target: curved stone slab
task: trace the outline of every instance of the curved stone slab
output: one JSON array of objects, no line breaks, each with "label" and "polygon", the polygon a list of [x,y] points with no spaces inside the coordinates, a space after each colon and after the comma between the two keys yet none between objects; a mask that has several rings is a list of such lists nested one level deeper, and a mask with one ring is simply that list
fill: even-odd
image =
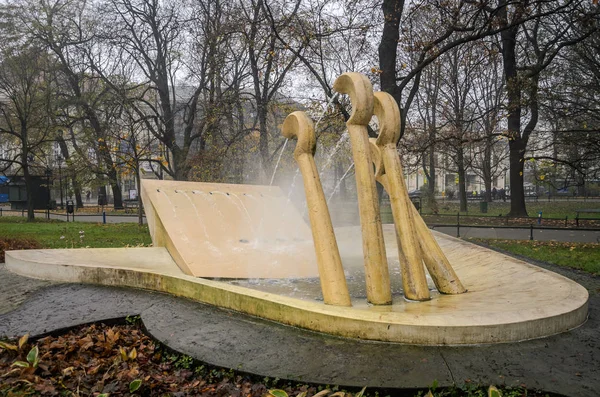
[{"label": "curved stone slab", "polygon": [[165,247],[185,274],[197,277],[220,278],[295,278],[318,277],[318,273],[311,230],[279,187],[156,180],[142,180],[141,194],[154,247]]},{"label": "curved stone slab", "polygon": [[[474,344],[519,341],[547,336],[566,331],[582,324],[587,319],[588,293],[586,289],[569,279],[519,260],[455,238],[435,233],[437,240],[469,292],[461,295],[434,295],[432,300],[424,302],[409,302],[397,296],[393,306],[370,306],[364,298],[353,298],[353,308],[329,306],[318,302],[299,299],[273,293],[185,275],[169,257],[165,248],[85,249],[10,251],[6,253],[6,266],[9,271],[26,276],[51,280],[143,288],[172,294],[294,326],[346,337],[415,344],[434,345]],[[386,243],[391,247],[395,242],[393,225],[385,225]],[[337,231],[338,238],[356,233],[350,228]],[[86,257],[95,259],[87,262]]]}]

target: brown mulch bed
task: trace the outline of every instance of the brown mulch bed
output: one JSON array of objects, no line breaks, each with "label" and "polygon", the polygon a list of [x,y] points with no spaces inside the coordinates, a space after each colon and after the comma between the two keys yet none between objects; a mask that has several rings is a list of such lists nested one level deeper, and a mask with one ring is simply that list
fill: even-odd
[{"label": "brown mulch bed", "polygon": [[41,245],[35,240],[30,239],[14,238],[8,238],[0,237],[0,263],[4,263],[5,257],[5,251],[10,250],[35,249],[41,248]]},{"label": "brown mulch bed", "polygon": [[[543,219],[541,225],[538,225],[537,218],[510,218],[497,216],[497,217],[490,216],[486,217],[466,216],[460,216],[460,225],[466,227],[470,225],[495,227],[493,226],[528,226],[532,224],[536,227],[544,227],[569,228],[577,230],[577,224],[575,220],[570,218],[565,221],[564,219]],[[446,225],[456,225],[457,220],[457,216],[450,216],[430,215],[426,214],[423,218],[427,224]],[[592,219],[580,219],[578,224],[579,228],[600,228],[600,220]]]},{"label": "brown mulch bed", "polygon": [[[171,353],[144,333],[137,324],[116,325],[112,326],[101,324],[80,327],[62,335],[45,337],[34,342],[27,341],[18,349],[19,341],[11,341],[12,347],[19,350],[3,349],[0,341],[0,396],[45,395],[62,395],[95,396],[106,393],[111,396],[144,395],[260,397],[268,393],[268,383],[254,380],[229,370],[216,368],[196,362],[188,356]],[[319,391],[314,387],[288,384],[277,386],[293,397],[302,392],[312,396]],[[38,350],[37,356],[39,361],[36,365],[33,350],[36,345]]]},{"label": "brown mulch bed", "polygon": [[[291,382],[243,374],[237,371],[214,367],[194,360],[190,357],[172,352],[146,335],[143,331],[138,318],[128,319],[124,325],[95,324],[79,327],[57,336],[48,336],[32,342],[25,335],[17,341],[0,341],[0,396],[26,396],[30,395],[93,397],[131,396],[160,396],[275,397],[377,397],[380,392],[362,389],[353,393],[338,390],[337,386],[329,387]],[[478,386],[465,379],[466,388],[441,388],[431,395],[439,397],[462,396],[473,397],[487,395],[487,386]],[[517,388],[501,390],[511,396],[548,396],[547,393],[528,389],[522,385]],[[427,391],[399,390],[389,395],[416,396],[425,395]]]}]

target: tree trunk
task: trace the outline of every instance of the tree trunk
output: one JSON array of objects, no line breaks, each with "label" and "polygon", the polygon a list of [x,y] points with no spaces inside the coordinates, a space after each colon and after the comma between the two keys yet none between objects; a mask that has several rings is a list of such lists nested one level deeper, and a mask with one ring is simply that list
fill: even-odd
[{"label": "tree trunk", "polygon": [[[516,52],[516,39],[519,27],[518,25],[501,32],[503,66],[507,90],[508,119],[507,121],[509,145],[510,183],[510,191],[511,209],[507,216],[517,217],[522,216],[527,216],[524,194],[523,179],[523,158],[525,150],[525,146],[521,136],[521,114],[522,110],[521,95],[521,83],[518,76]],[[502,1],[500,5],[502,6],[500,15],[503,25],[508,25],[507,8],[506,1]]]},{"label": "tree trunk", "polygon": [[386,92],[393,96],[401,110],[401,102],[400,91],[396,85],[397,50],[399,38],[399,28],[404,5],[404,0],[384,0],[382,6],[384,21],[384,25],[381,40],[378,48],[380,76],[380,83],[382,91]]},{"label": "tree trunk", "polygon": [[[429,162],[428,183],[429,192],[432,197],[435,197],[436,185],[436,176],[435,153],[435,147],[433,143],[430,144],[428,158]],[[433,138],[435,140],[435,133]],[[431,139],[431,134],[430,137]]]},{"label": "tree trunk", "polygon": [[524,163],[525,145],[521,138],[517,138],[509,142],[510,186],[510,190],[511,208],[508,216],[515,217],[527,217],[528,215],[526,209],[524,190],[524,178],[523,174],[524,170]]},{"label": "tree trunk", "polygon": [[585,175],[580,174],[582,173],[577,172],[576,174],[577,188],[577,196],[582,197],[586,196],[585,195]]},{"label": "tree trunk", "polygon": [[[117,172],[115,168],[115,165],[111,157],[108,146],[104,140],[98,141],[98,144],[100,153],[105,166],[108,170],[106,175],[111,186],[113,193],[113,197],[114,209],[122,209],[123,207],[121,190],[119,185]],[[100,127],[97,129],[100,130]]]},{"label": "tree trunk", "polygon": [[489,178],[484,178],[484,185],[486,190],[485,199],[486,202],[492,202],[492,182],[491,177],[487,177]]},{"label": "tree trunk", "polygon": [[[181,149],[177,147],[173,147],[171,150],[173,161],[173,169],[174,173],[173,178],[176,180],[187,180],[189,171],[190,170],[189,165],[187,161],[187,157],[188,151]],[[200,146],[200,150],[203,150],[202,138],[201,139]],[[162,164],[161,169],[162,171]]]},{"label": "tree trunk", "polygon": [[75,196],[77,209],[78,208],[83,208],[84,206],[82,198],[81,190],[81,186],[79,182],[75,176],[73,175],[71,179]]},{"label": "tree trunk", "polygon": [[[138,223],[140,226],[143,225],[143,204],[140,196],[138,192],[138,198],[137,196],[138,204]],[[141,180],[139,170],[139,163],[135,170],[136,172],[135,178],[136,182],[137,190],[139,192],[141,192]]]},{"label": "tree trunk", "polygon": [[[433,145],[431,145],[428,151],[427,158],[423,157],[423,170],[426,178],[427,188],[426,186],[427,192],[425,196],[427,206],[430,212],[437,214],[439,211],[435,194],[436,189],[435,184],[436,177],[435,162],[435,153],[433,153]],[[426,165],[428,161],[429,165],[427,167]]]},{"label": "tree trunk", "polygon": [[257,104],[257,109],[259,121],[259,131],[260,135],[259,142],[259,149],[263,170],[266,176],[270,177],[272,170],[269,154],[267,122],[267,109],[266,104],[259,99],[260,103]]},{"label": "tree trunk", "polygon": [[98,189],[98,198],[100,198],[100,196],[103,196],[106,203],[108,203],[108,199],[106,187],[104,182],[100,177],[100,182],[101,184],[99,188]]},{"label": "tree trunk", "polygon": [[30,222],[34,221],[35,213],[34,215],[33,184],[32,178],[30,174],[29,169],[27,162],[27,153],[25,150],[22,156],[22,167],[25,184],[27,197],[27,222]]},{"label": "tree trunk", "polygon": [[466,180],[466,173],[464,163],[464,156],[462,147],[459,147],[457,151],[457,158],[456,160],[457,164],[457,168],[459,180],[459,189],[460,211],[463,212],[467,212],[467,203]]},{"label": "tree trunk", "polygon": [[20,132],[21,146],[21,166],[23,171],[23,175],[26,189],[27,199],[27,221],[30,222],[34,221],[34,218],[33,187],[32,179],[30,174],[29,165],[28,160],[29,162],[28,130],[26,122],[21,120]]},{"label": "tree trunk", "polygon": [[70,177],[74,192],[75,195],[77,208],[82,208],[84,205],[82,200],[81,191],[81,186],[79,182],[76,177],[76,174],[74,168],[69,160],[70,156],[66,143],[63,137],[59,134],[56,139],[60,149],[62,157],[64,158],[67,165],[67,172],[69,176],[67,179]]},{"label": "tree trunk", "polygon": [[122,192],[121,193],[120,185],[116,182],[111,181],[110,183],[113,196],[114,209],[123,209]]},{"label": "tree trunk", "polygon": [[482,171],[485,189],[486,193],[484,198],[486,202],[492,202],[492,168],[491,164],[492,160],[492,141],[491,136],[488,136],[488,140],[484,151],[484,158],[482,166]]}]

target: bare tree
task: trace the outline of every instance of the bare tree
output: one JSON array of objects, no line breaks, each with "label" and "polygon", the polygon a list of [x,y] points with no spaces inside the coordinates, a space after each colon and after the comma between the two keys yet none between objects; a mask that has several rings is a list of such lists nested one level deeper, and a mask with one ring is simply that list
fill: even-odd
[{"label": "bare tree", "polygon": [[[592,8],[580,1],[569,1],[565,2],[514,4],[505,0],[500,0],[499,16],[501,26],[505,28],[501,33],[503,64],[507,90],[508,127],[507,136],[509,141],[510,185],[511,209],[508,216],[527,216],[524,187],[524,162],[528,141],[539,120],[539,104],[538,92],[542,72],[547,68],[563,48],[573,45],[597,32],[597,25],[591,23],[584,31],[576,31],[570,27],[579,24],[581,19],[591,18],[598,13],[598,6]],[[529,13],[536,16],[527,23],[515,23]],[[523,124],[524,111],[529,119]]]},{"label": "bare tree", "polygon": [[420,123],[422,125],[423,133],[419,140],[420,146],[419,152],[422,153],[422,167],[427,181],[429,204],[430,208],[433,212],[437,212],[437,204],[435,199],[437,176],[436,147],[439,125],[438,126],[439,104],[439,98],[441,82],[441,62],[435,62],[423,70],[421,88],[417,94],[416,110],[418,114]]},{"label": "bare tree", "polygon": [[[103,118],[107,113],[101,111],[105,99],[108,93],[104,86],[99,85],[99,79],[93,75],[93,69],[86,61],[83,49],[95,41],[95,21],[87,2],[79,0],[56,0],[39,2],[34,0],[17,0],[8,5],[7,10],[11,13],[19,32],[46,47],[52,54],[56,61],[60,91],[59,96],[63,110],[62,119],[55,121],[74,128],[73,120],[79,124],[75,130],[89,132],[93,137],[90,141],[99,161],[88,163],[101,180],[107,179],[112,189],[115,208],[122,208],[121,191],[115,166],[106,142],[106,136],[112,120]],[[87,153],[80,153],[83,160],[88,160]],[[68,147],[62,146],[63,151]]]},{"label": "bare tree", "polygon": [[34,193],[33,176],[44,169],[45,157],[44,149],[52,138],[50,134],[52,130],[49,121],[53,112],[52,89],[54,85],[52,79],[51,64],[44,49],[31,45],[26,46],[7,46],[2,49],[2,61],[0,65],[0,136],[4,143],[12,146],[16,149],[12,157],[0,159],[0,161],[12,164],[15,174],[22,173],[27,193],[27,219],[31,222],[34,218]]},{"label": "bare tree", "polygon": [[476,115],[475,124],[481,135],[481,139],[475,146],[475,157],[472,164],[473,170],[483,179],[485,188],[485,200],[489,202],[492,200],[492,191],[497,187],[492,184],[503,172],[507,153],[507,145],[501,133],[502,125],[502,117],[505,112],[504,105],[505,93],[499,44],[495,38],[488,38],[474,44],[479,57],[483,60],[473,77],[474,88],[470,94]]},{"label": "bare tree", "polygon": [[440,58],[442,65],[442,87],[440,91],[440,98],[443,102],[442,109],[443,116],[446,121],[446,127],[442,128],[439,140],[442,140],[451,154],[458,176],[460,207],[460,211],[467,211],[467,170],[470,166],[473,157],[468,154],[474,142],[479,139],[479,134],[474,129],[474,119],[473,104],[469,95],[473,89],[473,81],[478,65],[481,61],[474,53],[473,48],[469,46],[462,46],[453,48]]}]

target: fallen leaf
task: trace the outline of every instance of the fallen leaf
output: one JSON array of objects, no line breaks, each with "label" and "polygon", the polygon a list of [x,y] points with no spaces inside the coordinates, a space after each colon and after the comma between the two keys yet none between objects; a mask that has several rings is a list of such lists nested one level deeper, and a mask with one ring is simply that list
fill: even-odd
[{"label": "fallen leaf", "polygon": [[120,354],[123,361],[127,361],[128,356],[126,350],[122,347],[120,345],[119,350]]},{"label": "fallen leaf", "polygon": [[0,341],[0,348],[7,350],[18,351],[18,347],[16,345],[8,344],[10,343]]},{"label": "fallen leaf", "polygon": [[134,360],[137,358],[137,352],[135,346],[130,352],[128,356],[129,359],[133,361]]},{"label": "fallen leaf", "polygon": [[29,334],[27,333],[20,338],[18,342],[18,347],[20,351],[27,342],[29,338]]}]

